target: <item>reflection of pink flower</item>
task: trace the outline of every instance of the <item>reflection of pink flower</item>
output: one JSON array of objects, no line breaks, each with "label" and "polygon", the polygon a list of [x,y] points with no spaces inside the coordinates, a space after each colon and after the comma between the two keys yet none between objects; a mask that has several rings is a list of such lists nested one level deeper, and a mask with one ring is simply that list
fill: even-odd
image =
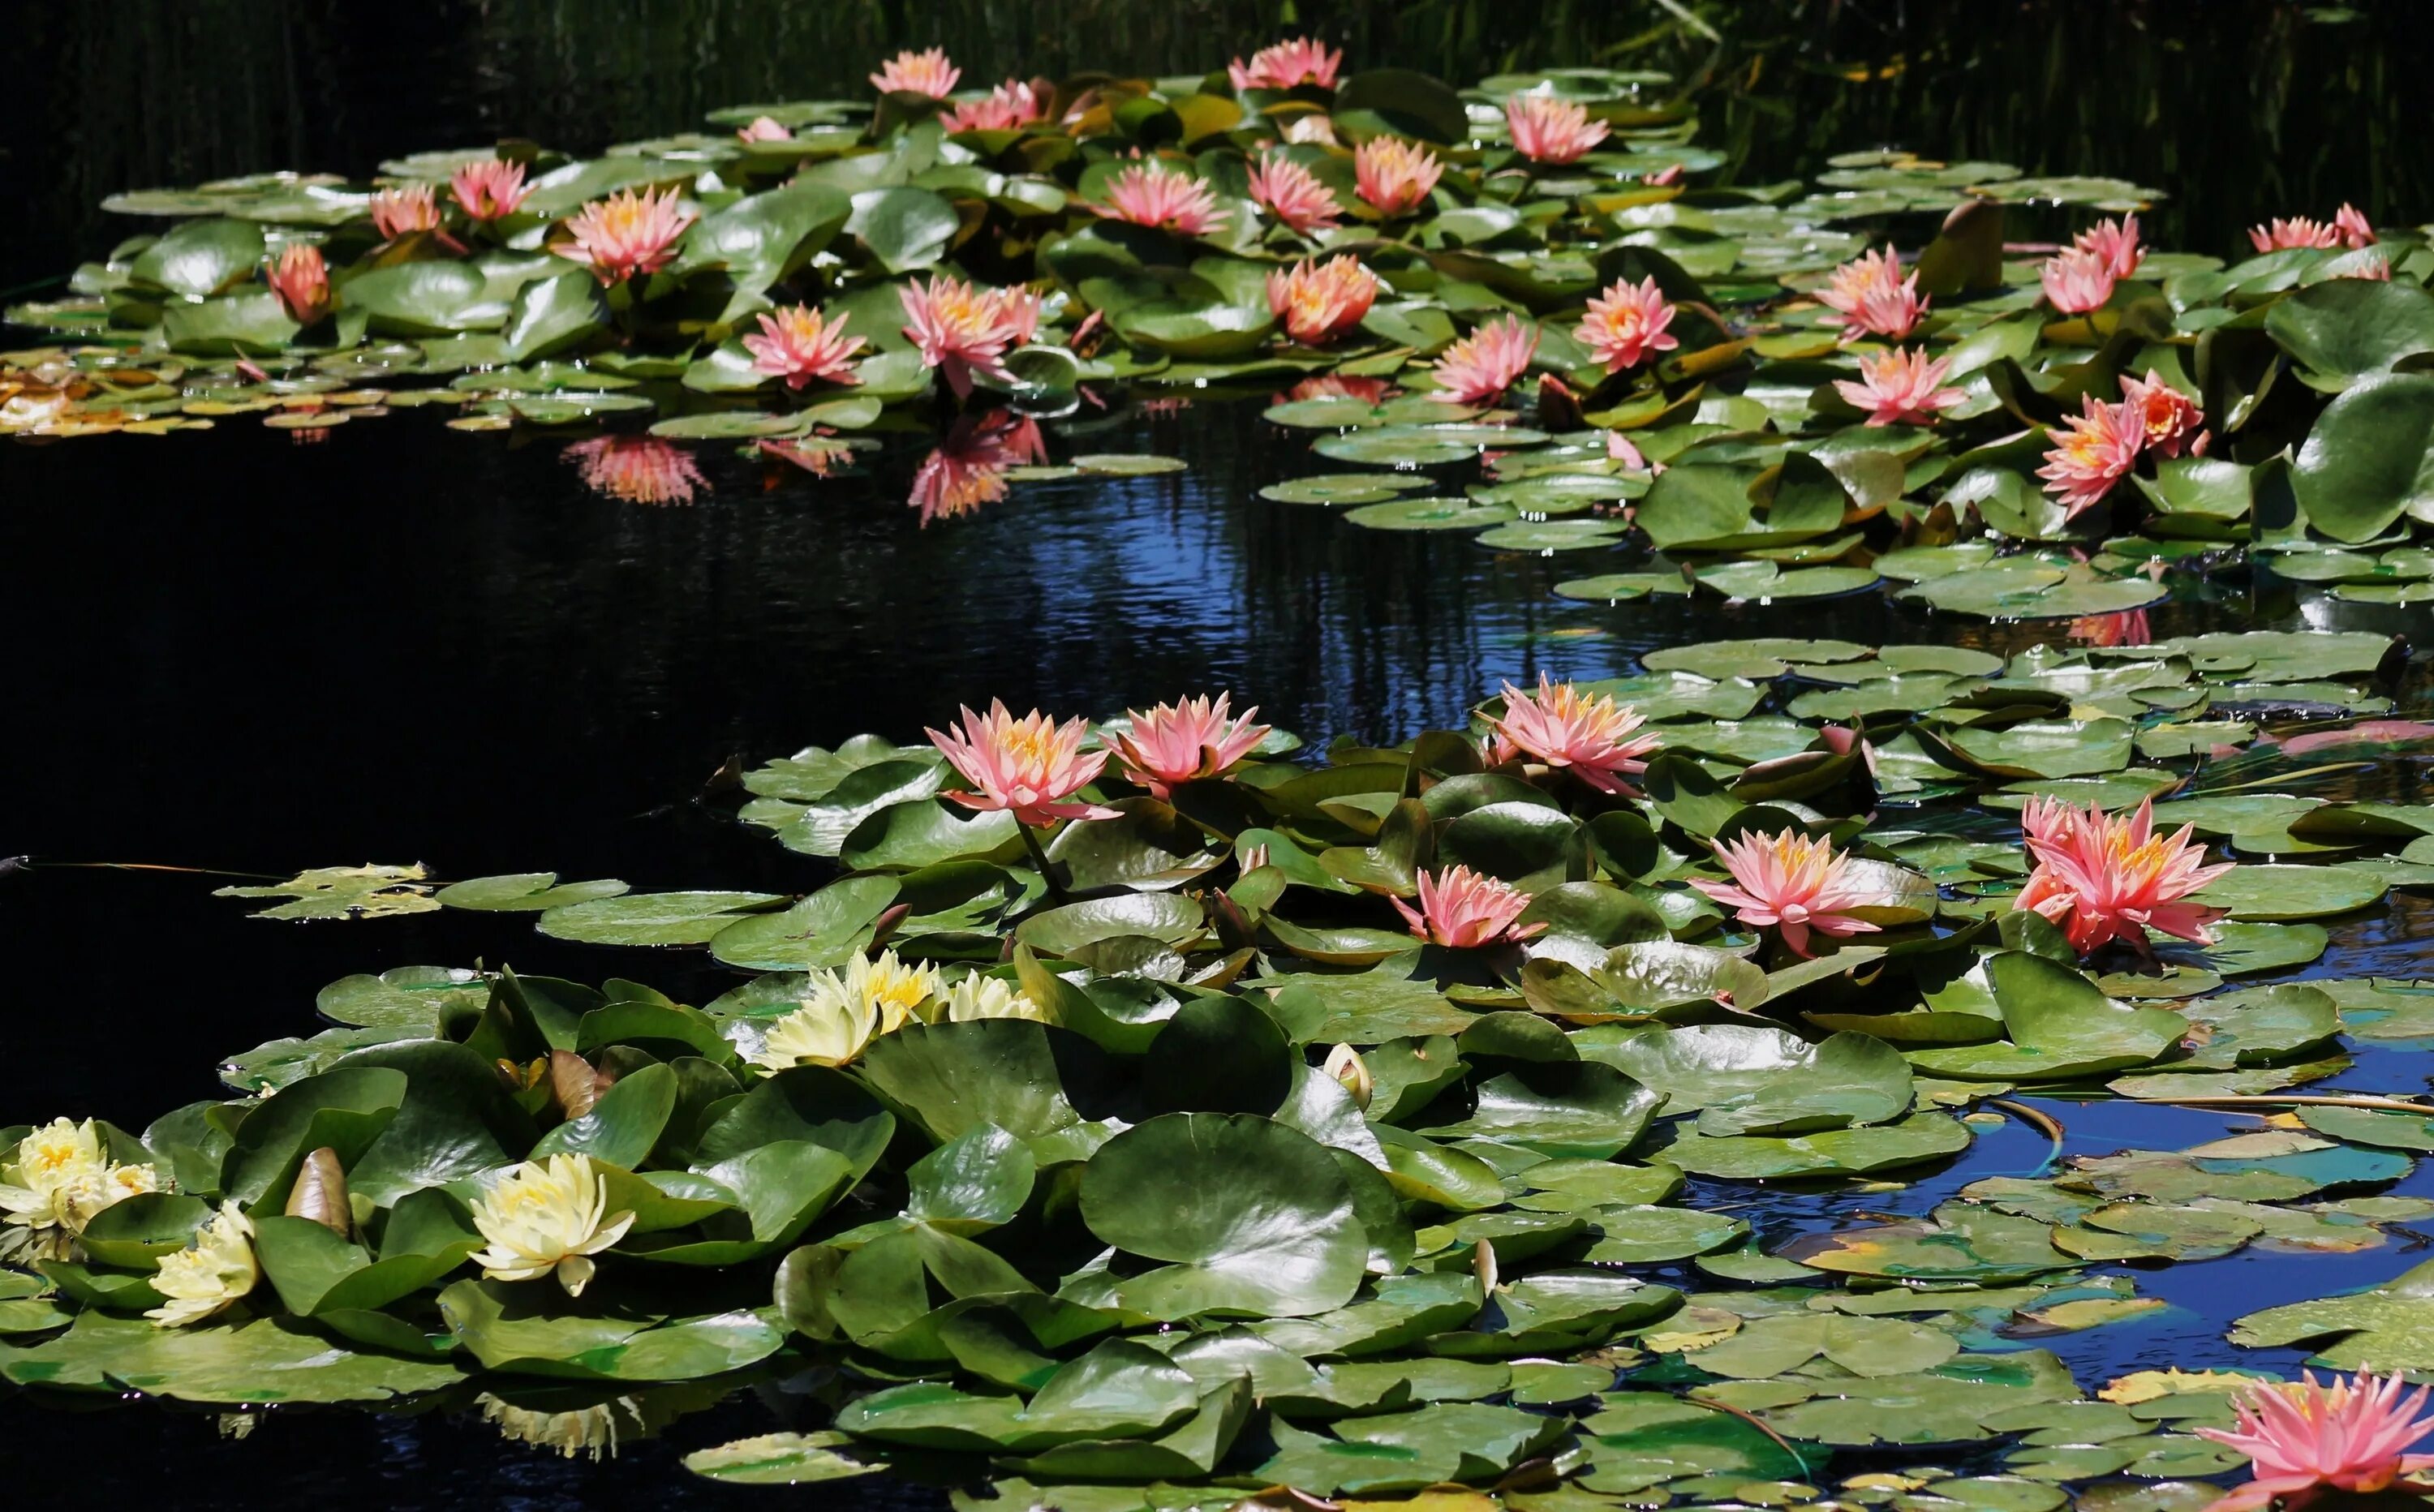
[{"label": "reflection of pink flower", "polygon": [[687,450],[664,439],[646,435],[604,435],[568,445],[562,457],[578,465],[582,483],[596,493],[625,502],[645,504],[686,504],[709,485]]},{"label": "reflection of pink flower", "polygon": [[793,140],[791,130],[772,117],[764,114],[757,117],[737,132],[739,140],[746,144],[781,143]]},{"label": "reflection of pink flower", "polygon": [[1417,879],[1419,906],[1416,909],[1397,898],[1389,899],[1415,938],[1450,948],[1472,948],[1525,940],[1548,927],[1545,923],[1517,926],[1517,921],[1532,901],[1511,884],[1454,864],[1432,874],[1423,872]]},{"label": "reflection of pink flower", "polygon": [[2106,256],[2095,251],[2073,247],[2047,260],[2040,267],[2040,278],[2047,300],[2061,314],[2083,314],[2099,309],[2111,297],[2116,279]]},{"label": "reflection of pink flower", "polygon": [[1029,82],[1011,78],[994,89],[983,99],[958,102],[938,117],[949,132],[1016,129],[1041,120],[1045,109]]},{"label": "reflection of pink flower", "polygon": [[1442,175],[1442,165],[1430,150],[1395,137],[1380,136],[1363,143],[1354,155],[1358,195],[1382,214],[1390,216],[1409,212],[1426,199]]},{"label": "reflection of pink flower", "polygon": [[1836,380],[1834,387],[1844,400],[1868,412],[1867,426],[1883,426],[1901,423],[1932,424],[1938,411],[1961,403],[1966,397],[1962,389],[1938,387],[1952,364],[1950,358],[1928,360],[1924,351],[1896,348],[1862,356],[1860,361],[1860,381]]},{"label": "reflection of pink flower", "polygon": [[1515,148],[1532,161],[1556,165],[1572,163],[1605,139],[1610,129],[1604,122],[1590,123],[1585,106],[1544,93],[1527,93],[1509,96],[1502,108]]},{"label": "reflection of pink flower", "polygon": [[2146,254],[2139,241],[2137,218],[2134,213],[2116,220],[2107,218],[2074,237],[2073,247],[2100,257],[2115,280],[2129,278],[2135,273]]},{"label": "reflection of pink flower", "polygon": [[880,71],[868,76],[871,84],[881,93],[907,93],[941,100],[952,91],[962,73],[951,62],[942,47],[933,47],[919,53],[904,49],[883,65]]},{"label": "reflection of pink flower", "polygon": [[2143,418],[2129,404],[2108,405],[2083,395],[2082,416],[2065,417],[2065,433],[2048,435],[2056,444],[2045,453],[2045,464],[2037,474],[2046,479],[2045,491],[2055,495],[2065,507],[2067,519],[2099,503],[2133,467],[2145,440]]},{"label": "reflection of pink flower", "polygon": [[1351,398],[1372,405],[1380,404],[1394,393],[1393,385],[1387,380],[1329,373],[1303,379],[1276,397],[1273,401],[1279,404],[1292,401],[1333,398]]},{"label": "reflection of pink flower", "polygon": [[2340,227],[2307,217],[2273,218],[2264,225],[2251,228],[2248,233],[2254,250],[2260,253],[2295,248],[2329,248],[2342,244],[2343,236]]},{"label": "reflection of pink flower", "polygon": [[326,263],[318,247],[307,243],[289,243],[265,278],[284,307],[290,318],[302,325],[311,325],[329,311],[330,290]]},{"label": "reflection of pink flower", "polygon": [[1249,194],[1254,202],[1296,233],[1305,234],[1334,226],[1342,209],[1332,193],[1306,167],[1276,152],[1262,155],[1249,171]]},{"label": "reflection of pink flower", "polygon": [[1154,162],[1141,162],[1127,166],[1111,177],[1105,185],[1106,204],[1085,206],[1104,217],[1140,226],[1166,229],[1184,236],[1202,236],[1224,229],[1229,217],[1217,208],[1210,185],[1188,173],[1171,170]]},{"label": "reflection of pink flower", "polygon": [[2081,617],[2070,620],[2066,629],[2067,637],[2072,643],[2098,647],[2134,647],[2151,644],[2151,637],[2147,611],[2142,608],[2101,615]]},{"label": "reflection of pink flower", "polygon": [[2353,1382],[2323,1385],[2307,1371],[2303,1383],[2263,1383],[2248,1387],[2234,1399],[2237,1421],[2233,1429],[2198,1428],[2196,1433],[2250,1457],[2253,1482],[2212,1504],[2205,1512],[2254,1512],[2283,1497],[2294,1507],[2327,1487],[2357,1495],[2386,1491],[2402,1479],[2434,1468],[2434,1456],[2403,1453],[2434,1429],[2434,1420],[2418,1417],[2429,1395],[2425,1386],[2409,1393],[2397,1371],[2380,1378],[2362,1370]]},{"label": "reflection of pink flower", "polygon": [[898,291],[908,319],[902,333],[916,344],[926,365],[939,369],[958,397],[970,393],[972,372],[994,378],[1003,374],[1002,361],[1010,348],[1027,339],[1038,317],[1037,298],[966,283],[946,274],[936,274],[926,286],[913,280]]},{"label": "reflection of pink flower", "polygon": [[1666,331],[1676,311],[1663,297],[1653,275],[1636,285],[1620,278],[1587,303],[1586,317],[1577,329],[1576,337],[1611,374],[1633,366],[1654,353],[1678,348],[1679,340]]},{"label": "reflection of pink flower", "polygon": [[1227,65],[1230,82],[1237,91],[1251,89],[1285,90],[1306,83],[1327,91],[1334,88],[1343,59],[1341,49],[1331,49],[1316,40],[1308,37],[1277,42],[1255,52],[1247,65],[1238,57]]},{"label": "reflection of pink flower", "polygon": [[833,433],[816,429],[812,436],[800,438],[764,437],[758,442],[758,450],[763,454],[791,464],[817,477],[825,479],[835,475],[840,467],[851,459],[852,451],[849,446],[828,439]]},{"label": "reflection of pink flower", "polygon": [[1785,945],[1799,957],[1809,957],[1808,939],[1811,931],[1832,938],[1877,931],[1879,927],[1846,911],[1866,903],[1868,895],[1849,884],[1845,875],[1849,858],[1834,851],[1829,841],[1811,839],[1789,828],[1772,836],[1750,831],[1714,848],[1732,879],[1730,884],[1692,877],[1692,885],[1717,903],[1735,909],[1740,921],[1757,927],[1778,926]]},{"label": "reflection of pink flower", "polygon": [[982,416],[961,417],[917,468],[908,501],[918,513],[921,526],[973,512],[1006,497],[1008,469],[1046,459],[1045,444],[1035,420],[997,411]]},{"label": "reflection of pink flower", "polygon": [[742,345],[752,354],[754,369],[765,376],[782,379],[790,388],[799,390],[814,380],[848,385],[859,382],[852,370],[851,357],[866,345],[863,338],[844,332],[848,316],[840,314],[831,323],[822,311],[798,304],[758,314],[761,334],[742,336]]},{"label": "reflection of pink flower", "polygon": [[2354,266],[2340,276],[2353,279],[2389,282],[2391,279],[2391,266],[2388,257],[2378,252],[2357,259]]},{"label": "reflection of pink flower", "polygon": [[1843,340],[1849,341],[1866,333],[1898,341],[1911,334],[1929,303],[1916,293],[1916,273],[1904,277],[1893,250],[1889,247],[1836,267],[1819,299],[1843,316]]},{"label": "reflection of pink flower", "polygon": [[613,285],[638,274],[648,275],[666,265],[675,256],[675,244],[695,218],[695,212],[680,204],[676,188],[660,193],[620,190],[605,199],[588,203],[565,223],[573,242],[560,250],[571,260],[589,264],[601,284]]},{"label": "reflection of pink flower", "polygon": [[1062,819],[1115,817],[1117,811],[1085,802],[1065,801],[1098,777],[1109,756],[1105,750],[1085,755],[1080,749],[1088,722],[1077,717],[1061,725],[1036,710],[1017,721],[1001,700],[994,700],[986,716],[964,706],[959,732],[926,731],[933,742],[976,791],[949,790],[940,795],[977,811],[1011,811],[1021,824],[1037,826]]},{"label": "reflection of pink flower", "polygon": [[1618,703],[1610,694],[1586,695],[1570,681],[1556,685],[1542,671],[1535,691],[1523,690],[1507,682],[1502,685],[1505,712],[1492,722],[1501,740],[1552,767],[1569,770],[1602,792],[1627,794],[1634,790],[1621,779],[1643,773],[1647,764],[1643,757],[1662,744],[1656,733],[1637,734],[1645,719],[1630,705]]},{"label": "reflection of pink flower", "polygon": [[1112,736],[1112,743],[1126,774],[1159,799],[1166,799],[1174,784],[1220,775],[1243,760],[1270,732],[1270,727],[1255,723],[1256,706],[1236,717],[1229,714],[1230,694],[1220,694],[1213,703],[1206,696],[1183,699],[1175,705],[1158,704],[1148,711],[1129,710],[1130,731]]},{"label": "reflection of pink flower", "polygon": [[2202,944],[2214,943],[2209,927],[2224,911],[2180,901],[2235,869],[2231,863],[2205,866],[2203,845],[2193,841],[2193,825],[2165,839],[2152,834],[2151,798],[2129,817],[2109,816],[2092,803],[2083,813],[2053,798],[2030,798],[2021,814],[2027,847],[2037,864],[2014,907],[2038,912],[2065,931],[2074,948],[2086,956],[2116,938],[2144,949],[2148,927]]},{"label": "reflection of pink flower", "polygon": [[2356,249],[2376,243],[2377,236],[2362,212],[2349,202],[2344,202],[2335,215],[2332,224],[2347,247]]},{"label": "reflection of pink flower", "polygon": [[1441,401],[1464,404],[1484,402],[1501,396],[1527,369],[1538,344],[1538,328],[1509,314],[1485,323],[1447,348],[1431,369],[1437,384],[1431,397]]},{"label": "reflection of pink flower", "polygon": [[2203,414],[2199,405],[2151,369],[2144,380],[2125,376],[2120,382],[2124,402],[2139,420],[2145,449],[2168,458],[2180,456],[2185,449],[2192,454],[2203,455],[2207,446]]},{"label": "reflection of pink flower", "polygon": [[1272,271],[1266,284],[1271,312],[1282,322],[1293,340],[1307,345],[1321,345],[1358,327],[1370,309],[1377,294],[1377,280],[1350,255],[1339,255],[1320,264],[1306,259],[1289,270]]},{"label": "reflection of pink flower", "polygon": [[525,166],[520,161],[487,160],[461,166],[451,178],[451,195],[469,217],[481,222],[495,221],[516,212],[530,191],[524,183]]},{"label": "reflection of pink flower", "polygon": [[385,188],[372,195],[369,209],[375,232],[384,242],[393,242],[406,235],[437,229],[441,221],[432,186],[424,182]]}]

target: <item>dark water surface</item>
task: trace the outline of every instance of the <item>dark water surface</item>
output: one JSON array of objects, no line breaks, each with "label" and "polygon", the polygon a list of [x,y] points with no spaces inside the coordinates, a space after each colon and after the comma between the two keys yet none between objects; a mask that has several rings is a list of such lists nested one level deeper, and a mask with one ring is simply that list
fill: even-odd
[{"label": "dark water surface", "polygon": [[[894,443],[858,475],[822,481],[703,447],[707,492],[689,507],[643,507],[588,491],[558,439],[457,434],[424,412],[348,426],[307,443],[235,419],[206,434],[0,447],[0,645],[8,646],[0,854],[288,874],[303,866],[424,859],[443,878],[543,869],[666,887],[808,888],[819,875],[703,791],[716,770],[870,729],[901,739],[990,695],[1074,714],[1224,688],[1290,729],[1385,742],[1452,722],[1505,677],[1614,675],[1646,648],[1752,634],[1947,641],[2012,652],[2059,630],[1935,620],[1877,597],[1732,609],[1671,599],[1597,608],[1552,598],[1554,581],[1631,565],[1609,552],[1517,557],[1460,538],[1381,534],[1253,496],[1276,478],[1336,469],[1258,419],[1259,403],[1204,401],[1166,414],[1122,407],[1050,432],[1053,451],[1163,451],[1191,465],[1174,476],[1018,484],[1006,501],[924,530],[902,500],[920,445]],[[128,232],[89,209],[107,191],[285,165],[368,171],[383,155],[516,132],[575,147],[693,126],[703,109],[749,98],[857,92],[873,57],[900,42],[946,41],[976,76],[1086,66],[1195,71],[1284,25],[1274,4],[783,4],[774,0],[364,5],[355,0],[43,8],[12,18],[16,85],[0,134],[0,287],[28,285]],[[1706,78],[1706,134],[1752,179],[1812,171],[1828,152],[1880,144],[2128,178],[2173,189],[2161,240],[2225,252],[2244,221],[2357,200],[2378,220],[2434,212],[2434,162],[2415,140],[2434,42],[2413,4],[2308,10],[2293,6],[1778,4],[1749,5],[1721,49],[1640,5],[1305,5],[1297,12],[1369,63],[1401,61],[1468,78],[1514,63],[1614,62]],[[545,942],[523,916],[445,913],[329,926],[254,923],[192,874],[47,867],[0,880],[10,1011],[0,1120],[94,1113],[129,1124],[213,1091],[216,1058],[279,1033],[310,1032],[312,992],[348,972],[479,960],[586,977],[626,969],[695,1002],[718,991],[714,968]],[[72,1484],[84,1501],[233,1508],[353,1497],[399,1507],[771,1504],[686,1476],[673,1451],[788,1425],[780,1404],[747,1396],[597,1466],[507,1446],[482,1421],[283,1410],[233,1443],[201,1412],[0,1413],[0,1467],[22,1490]],[[2396,1246],[2340,1259],[2250,1255],[2140,1275],[2176,1311],[2060,1341],[2084,1381],[2141,1365],[2229,1363],[2223,1320],[2252,1307],[2386,1279],[2420,1258]],[[2237,1124],[2219,1113],[2060,1107],[2074,1154],[2197,1143]],[[2325,971],[2434,974],[2424,899],[2339,927]],[[1919,1212],[1975,1177],[2033,1168],[2048,1147],[2019,1126],[1989,1133],[1953,1171],[1856,1204]],[[2153,613],[2154,635],[2303,622],[2240,583]],[[1747,1213],[1770,1243],[1833,1215],[1815,1197],[1759,1193]],[[2425,1057],[2383,1052],[2343,1083],[2414,1091]],[[931,1492],[822,1487],[826,1504],[931,1501]],[[2245,1351],[2243,1363],[2288,1367],[2294,1351]]]}]

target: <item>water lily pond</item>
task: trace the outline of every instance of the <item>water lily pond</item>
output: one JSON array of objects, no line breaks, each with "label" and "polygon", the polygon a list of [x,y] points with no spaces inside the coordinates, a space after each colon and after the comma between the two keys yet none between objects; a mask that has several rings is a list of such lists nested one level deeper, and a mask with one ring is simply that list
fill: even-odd
[{"label": "water lily pond", "polygon": [[[2257,1386],[2312,1368],[2434,1379],[2434,903],[2426,607],[2434,575],[2434,258],[2414,163],[2311,146],[2390,136],[2396,98],[2363,61],[2331,121],[2272,115],[2239,175],[2052,112],[2016,135],[2037,36],[2159,104],[2265,35],[2290,56],[2410,57],[2383,15],[2270,7],[2177,40],[2137,25],[2101,48],[2054,17],[1860,35],[1791,4],[1630,7],[1602,21],[1414,7],[1132,30],[1087,8],[1026,35],[1011,10],[906,37],[844,12],[806,38],[758,7],[713,8],[698,70],[645,60],[501,6],[456,82],[303,138],[73,158],[10,261],[0,400],[6,620],[20,653],[5,901],[20,1006],[0,1117],[0,1413],[77,1490],[231,1505],[370,1494],[400,1505],[769,1504],[785,1495],[978,1512],[1408,1504],[1416,1512],[1784,1507],[2198,1512],[2249,1484]],[[266,43],[236,23],[198,56],[244,78]],[[507,68],[595,70],[565,92],[467,84]],[[2379,1488],[2398,1449],[2301,1473]],[[693,22],[638,5],[636,38]]]}]

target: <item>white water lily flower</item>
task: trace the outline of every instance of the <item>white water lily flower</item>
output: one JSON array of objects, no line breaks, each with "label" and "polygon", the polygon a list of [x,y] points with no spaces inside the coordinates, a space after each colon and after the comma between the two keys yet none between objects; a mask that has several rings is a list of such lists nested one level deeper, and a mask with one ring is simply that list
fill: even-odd
[{"label": "white water lily flower", "polygon": [[1025,1019],[1037,1022],[1049,1022],[1048,1016],[1028,994],[1000,979],[975,973],[955,983],[948,992],[934,1022],[960,1023],[989,1019]]},{"label": "white water lily flower", "polygon": [[473,1221],[489,1247],[471,1257],[490,1279],[512,1282],[533,1280],[554,1273],[569,1295],[578,1297],[596,1270],[592,1257],[619,1242],[635,1220],[631,1211],[607,1215],[607,1182],[586,1154],[558,1152],[543,1162],[526,1162],[494,1178],[472,1205]]},{"label": "white water lily flower", "polygon": [[880,1014],[873,1005],[849,1003],[840,998],[826,998],[810,1002],[770,1022],[759,1047],[746,1057],[750,1063],[773,1072],[803,1065],[839,1066],[855,1060],[879,1030]]},{"label": "white water lily flower", "polygon": [[149,1164],[112,1165],[106,1156],[96,1124],[91,1118],[79,1124],[61,1117],[25,1135],[16,1147],[14,1182],[0,1183],[0,1208],[12,1225],[80,1232],[94,1215],[129,1196],[164,1189],[157,1170]]},{"label": "white water lily flower", "polygon": [[255,1228],[233,1201],[224,1202],[218,1215],[200,1227],[186,1249],[161,1256],[152,1285],[167,1301],[145,1315],[160,1327],[188,1327],[216,1315],[253,1290],[262,1277],[251,1241]]},{"label": "white water lily flower", "polygon": [[882,952],[875,960],[860,956],[853,958],[841,975],[833,970],[814,973],[807,983],[806,1000],[815,1002],[833,998],[848,1005],[862,1005],[876,1010],[879,1034],[891,1033],[914,1019],[924,1004],[943,991],[942,979],[934,967],[907,965],[891,950]]}]

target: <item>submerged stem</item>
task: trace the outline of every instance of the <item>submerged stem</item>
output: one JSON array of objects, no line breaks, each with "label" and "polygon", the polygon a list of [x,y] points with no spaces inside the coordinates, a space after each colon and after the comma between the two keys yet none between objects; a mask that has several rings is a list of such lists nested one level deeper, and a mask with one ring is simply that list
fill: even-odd
[{"label": "submerged stem", "polygon": [[2042,1177],[2056,1165],[2064,1153],[2065,1131],[2058,1120],[2027,1103],[2008,1098],[1988,1099],[1989,1106],[2002,1111],[2040,1130],[2052,1142],[2048,1156],[2030,1174]]},{"label": "submerged stem", "polygon": [[2248,1106],[2328,1106],[2404,1113],[2434,1119],[2434,1104],[2412,1102],[2398,1098],[2358,1094],[2266,1094],[2174,1096],[2155,1099],[2125,1098],[2119,1100],[2195,1107],[2238,1109]]}]

